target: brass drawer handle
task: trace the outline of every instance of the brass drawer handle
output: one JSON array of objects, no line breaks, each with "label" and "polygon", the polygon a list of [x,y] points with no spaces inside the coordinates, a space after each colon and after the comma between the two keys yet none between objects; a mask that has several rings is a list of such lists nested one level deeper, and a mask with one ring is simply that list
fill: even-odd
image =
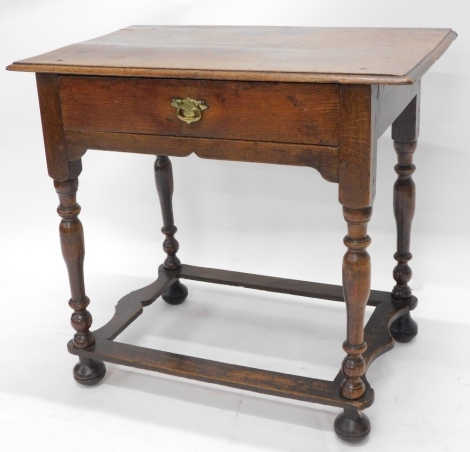
[{"label": "brass drawer handle", "polygon": [[184,99],[174,98],[170,105],[178,109],[176,113],[177,118],[189,124],[198,121],[202,118],[202,111],[207,109],[209,107],[202,101],[196,100],[189,98]]}]

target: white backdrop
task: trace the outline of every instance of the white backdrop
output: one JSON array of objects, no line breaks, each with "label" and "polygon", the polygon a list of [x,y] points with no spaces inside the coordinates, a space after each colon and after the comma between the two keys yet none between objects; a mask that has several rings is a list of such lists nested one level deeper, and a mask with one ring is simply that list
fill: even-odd
[{"label": "white backdrop", "polygon": [[[132,24],[192,24],[411,27],[451,27],[460,35],[422,81],[421,136],[416,154],[418,202],[412,241],[413,288],[421,303],[415,313],[421,332],[413,344],[400,345],[370,368],[369,379],[376,392],[376,402],[367,412],[373,424],[372,435],[362,450],[443,450],[463,451],[470,390],[468,344],[470,324],[467,227],[470,155],[467,149],[470,54],[467,5],[464,1],[400,0],[392,2],[360,1],[242,1],[226,3],[215,1],[99,1],[19,0],[0,4],[0,52],[2,65],[73,43],[90,39]],[[0,445],[7,450],[128,450],[132,447],[161,451],[347,450],[333,434],[332,423],[338,410],[263,397],[178,380],[109,365],[107,379],[97,387],[85,389],[74,384],[70,371],[76,359],[65,352],[65,344],[73,334],[69,324],[68,287],[58,241],[57,198],[46,170],[34,75],[0,71],[1,189],[0,282],[3,312],[0,318],[0,350],[3,357],[0,372]],[[173,160],[175,183],[174,204],[181,260],[192,264],[340,284],[345,225],[337,198],[337,186],[326,182],[313,169],[198,160],[193,157]],[[189,282],[190,299],[176,310],[158,302],[122,336],[124,340],[172,351],[287,372],[332,379],[343,358],[344,306]],[[87,246],[86,275],[95,328],[107,321],[121,295],[150,282],[163,259],[160,211],[153,180],[153,157],[89,151],[84,158],[79,194]],[[391,290],[395,229],[391,205],[395,155],[388,130],[379,141],[377,196],[369,232],[372,238],[373,288]]]}]

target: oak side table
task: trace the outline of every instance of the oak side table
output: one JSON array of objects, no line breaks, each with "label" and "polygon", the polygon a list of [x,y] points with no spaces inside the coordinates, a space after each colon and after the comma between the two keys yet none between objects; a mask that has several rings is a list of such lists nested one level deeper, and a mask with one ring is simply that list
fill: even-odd
[{"label": "oak side table", "polygon": [[[71,288],[72,327],[77,331],[68,345],[69,352],[80,357],[73,373],[79,384],[95,384],[106,375],[104,361],[272,395],[343,408],[335,422],[335,430],[344,440],[359,441],[370,432],[370,422],[362,411],[373,403],[374,393],[365,376],[368,367],[376,357],[392,348],[394,341],[407,342],[417,334],[417,326],[410,313],[418,304],[410,289],[410,233],[415,204],[413,155],[418,137],[420,79],[457,36],[450,29],[374,29],[267,27],[215,27],[133,26],[102,37],[11,64],[8,70],[36,72],[48,171],[59,197],[60,239]],[[336,183],[347,227],[346,250],[342,265],[343,286],[336,286],[185,265],[177,257],[178,246],[172,208],[173,177],[170,157],[184,157],[193,153],[203,158],[314,167],[329,182]],[[239,366],[120,343],[112,341],[158,297],[175,306],[185,300],[189,291],[179,280],[187,279],[345,302],[347,314],[347,333],[343,347],[346,355],[336,379],[328,381]],[[84,241],[76,195],[82,159],[87,149],[93,149],[156,155],[155,178],[163,216],[164,251],[167,255],[154,282],[121,298],[114,316],[107,324],[92,333],[83,273]],[[376,178],[377,140],[390,125],[398,160],[394,190],[394,210],[397,227],[397,263],[393,273],[396,283],[391,292],[371,291],[367,225],[371,217]],[[365,305],[376,307],[370,320],[364,328]]]}]

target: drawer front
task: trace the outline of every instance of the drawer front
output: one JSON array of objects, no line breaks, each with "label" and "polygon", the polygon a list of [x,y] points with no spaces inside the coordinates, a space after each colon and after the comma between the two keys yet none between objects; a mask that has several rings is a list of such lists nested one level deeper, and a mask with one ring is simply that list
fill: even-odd
[{"label": "drawer front", "polygon": [[[324,145],[334,146],[338,144],[339,86],[334,84],[272,83],[168,79],[101,77],[62,76],[60,80],[60,92],[64,129],[91,132],[135,133],[168,136],[214,138]],[[175,98],[202,101],[207,108],[195,114],[200,120],[189,123],[177,117],[178,108],[171,103]],[[180,109],[179,116],[185,117],[184,109]]]}]

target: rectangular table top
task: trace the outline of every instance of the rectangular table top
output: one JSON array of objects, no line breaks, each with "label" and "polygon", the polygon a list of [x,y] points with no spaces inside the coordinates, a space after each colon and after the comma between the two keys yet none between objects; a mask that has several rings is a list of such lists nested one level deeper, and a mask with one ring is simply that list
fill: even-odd
[{"label": "rectangular table top", "polygon": [[90,75],[197,78],[227,80],[281,81],[359,84],[411,84],[418,80],[444,52],[457,35],[449,29],[347,28],[270,27],[236,26],[156,26],[144,25],[128,27],[98,38],[69,46],[38,56],[13,63],[6,69],[20,71]]}]

